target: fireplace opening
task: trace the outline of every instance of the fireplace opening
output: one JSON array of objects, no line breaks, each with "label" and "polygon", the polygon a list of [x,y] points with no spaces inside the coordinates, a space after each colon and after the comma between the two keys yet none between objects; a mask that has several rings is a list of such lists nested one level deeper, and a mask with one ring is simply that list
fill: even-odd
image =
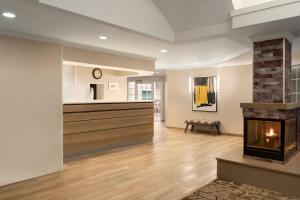
[{"label": "fireplace opening", "polygon": [[296,145],[297,140],[296,136],[297,130],[297,118],[293,118],[284,120],[278,119],[270,119],[248,118],[244,118],[244,126],[245,130],[244,141],[244,155],[249,156],[281,161],[287,161],[291,155],[296,152],[297,144]]}]

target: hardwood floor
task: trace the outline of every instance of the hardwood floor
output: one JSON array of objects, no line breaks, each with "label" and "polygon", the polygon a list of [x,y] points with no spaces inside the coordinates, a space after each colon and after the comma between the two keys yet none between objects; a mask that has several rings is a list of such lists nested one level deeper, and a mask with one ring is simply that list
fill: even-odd
[{"label": "hardwood floor", "polygon": [[110,200],[118,200],[122,199],[131,200],[138,200],[159,199],[174,200],[183,198],[188,194],[197,189],[212,181],[216,178],[216,157],[242,145],[242,138],[230,136],[214,136],[202,134],[184,134],[182,129],[169,129],[164,127],[157,122],[155,125],[155,136],[153,144],[143,144],[132,147],[114,150],[115,151],[95,155],[67,162],[63,172],[53,174],[14,184],[0,188],[0,199],[12,200],[16,199],[25,200],[97,200],[105,199]]}]

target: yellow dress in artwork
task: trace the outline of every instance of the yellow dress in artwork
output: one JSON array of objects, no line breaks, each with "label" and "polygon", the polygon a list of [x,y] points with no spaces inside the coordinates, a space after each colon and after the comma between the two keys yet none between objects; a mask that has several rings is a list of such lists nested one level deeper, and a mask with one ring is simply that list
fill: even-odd
[{"label": "yellow dress in artwork", "polygon": [[201,106],[201,104],[208,104],[208,95],[207,97],[208,91],[208,86],[204,85],[197,85],[199,86],[195,86],[195,99],[196,103],[195,101],[197,107]]}]

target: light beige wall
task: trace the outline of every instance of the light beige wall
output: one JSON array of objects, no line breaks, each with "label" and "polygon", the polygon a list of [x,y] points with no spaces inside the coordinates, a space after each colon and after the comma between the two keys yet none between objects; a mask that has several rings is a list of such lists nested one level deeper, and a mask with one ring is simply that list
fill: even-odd
[{"label": "light beige wall", "polygon": [[68,61],[98,65],[117,67],[132,69],[136,70],[153,71],[155,70],[155,60],[151,59],[147,59],[132,57],[134,56],[124,55],[120,55],[112,53],[101,52],[93,51],[82,49],[67,47],[63,47],[63,59],[64,61]]},{"label": "light beige wall", "polygon": [[62,170],[63,166],[62,133],[62,89],[61,46],[43,43],[22,39],[0,36],[0,186],[51,173]]},{"label": "light beige wall", "polygon": [[300,52],[295,52],[294,54],[293,52],[292,59],[292,65],[299,65],[300,63]]},{"label": "light beige wall", "polygon": [[[66,98],[66,102],[70,102],[69,94],[71,93],[75,95],[72,101],[90,101],[90,84],[104,84],[104,99],[102,100],[109,101],[127,101],[127,76],[122,76],[120,72],[114,70],[110,70],[102,69],[103,74],[101,79],[97,80],[93,78],[92,73],[93,68],[85,67],[80,67],[76,66],[78,67],[73,67],[74,71],[74,82],[72,87],[68,87],[68,91],[64,91],[64,101]],[[73,71],[69,70],[64,70],[64,85],[72,85],[71,81],[69,77],[69,73]],[[110,82],[118,83],[119,89],[117,90],[108,90],[108,83]],[[70,66],[64,66],[64,68],[70,68]],[[73,88],[74,92],[69,91]]]},{"label": "light beige wall", "polygon": [[75,70],[74,66],[64,65],[63,66],[63,102],[70,102],[75,100],[76,99],[75,92]]},{"label": "light beige wall", "polygon": [[[166,117],[166,126],[183,128],[185,126],[184,121],[187,119],[202,119],[219,120],[222,124],[221,132],[236,134],[243,134],[243,122],[242,111],[240,107],[240,102],[252,102],[252,65],[247,66],[241,66],[217,68],[198,69],[190,70],[168,71],[167,74],[167,80]],[[220,76],[220,84],[218,95],[218,112],[200,112],[192,111],[192,93],[189,93],[189,77],[196,77],[199,76]]]}]

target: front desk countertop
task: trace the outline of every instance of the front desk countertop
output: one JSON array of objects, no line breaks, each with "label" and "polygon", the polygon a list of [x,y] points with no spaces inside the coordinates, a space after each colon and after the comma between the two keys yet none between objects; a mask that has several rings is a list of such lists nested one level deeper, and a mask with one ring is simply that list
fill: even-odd
[{"label": "front desk countertop", "polygon": [[154,101],[150,100],[136,101],[114,101],[98,100],[95,100],[91,101],[82,101],[66,102],[62,103],[65,105],[85,104],[109,104],[116,103],[114,104],[125,103],[150,103]]}]

